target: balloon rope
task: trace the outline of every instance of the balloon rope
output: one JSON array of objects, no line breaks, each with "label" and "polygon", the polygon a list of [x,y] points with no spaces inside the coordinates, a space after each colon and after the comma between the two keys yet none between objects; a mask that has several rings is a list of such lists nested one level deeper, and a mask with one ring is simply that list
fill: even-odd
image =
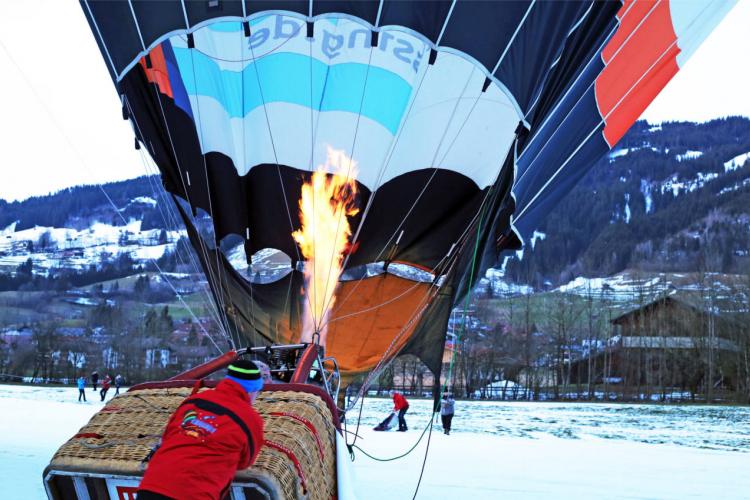
[{"label": "balloon rope", "polygon": [[[240,59],[244,63],[241,63],[241,102],[242,124],[242,143],[243,153],[242,160],[243,164],[243,170],[247,164],[246,123],[245,116],[245,77],[244,66],[245,34],[244,28],[239,31]],[[249,275],[247,281],[250,288],[250,295],[251,309],[250,313],[255,345],[260,345],[259,338],[259,332],[257,328],[257,321],[255,313],[255,304],[252,277],[253,270],[252,267],[252,254],[249,258],[250,262],[248,268]],[[250,242],[250,224],[249,217],[246,217],[246,239]],[[245,1],[242,2],[243,14],[243,23],[247,22],[245,12]],[[252,248],[249,244],[247,245],[243,242],[243,248]],[[246,261],[248,257],[246,252]]]},{"label": "balloon rope", "polygon": [[[190,195],[184,180],[180,163],[172,136],[171,129],[168,123],[161,98],[161,94],[160,90],[155,82],[151,82],[151,87],[154,91],[155,98],[159,105],[161,115],[167,135],[183,188],[183,190],[191,206],[195,206],[190,199]],[[225,316],[222,307],[222,312],[219,316],[221,319],[220,327],[224,336],[230,343],[232,342]],[[139,126],[129,102],[126,97],[125,101],[128,105],[129,113],[138,130],[141,137],[145,138]],[[209,267],[207,265],[207,278],[213,289],[216,289],[216,281]],[[208,260],[208,252],[202,238],[200,238],[201,248],[205,259]],[[189,173],[186,169],[186,173],[189,182]],[[217,304],[217,314],[219,306]]]},{"label": "balloon rope", "polygon": [[[351,458],[354,460],[354,449],[356,449],[371,459],[382,462],[394,461],[405,457],[414,451],[427,433],[428,437],[427,444],[425,454],[418,482],[415,490],[414,497],[415,498],[420,486],[426,464],[433,427],[434,415],[438,412],[434,407],[428,423],[423,430],[415,443],[406,451],[398,455],[392,457],[384,458],[374,456],[364,450],[355,444],[361,419],[362,409],[364,402],[363,396],[357,423],[357,432],[355,432],[355,438],[351,444],[347,443]],[[471,270],[466,298],[464,305],[464,312],[463,325],[464,331],[466,324],[466,315],[468,308],[473,296],[473,287],[476,264],[484,216],[488,205],[486,205],[481,209],[476,234],[476,240],[473,252]],[[451,377],[453,367],[456,354],[456,349],[454,348],[450,365],[448,378]],[[441,383],[438,400],[442,399],[443,391],[443,387]]]},{"label": "balloon rope", "polygon": [[[180,165],[172,139],[171,132],[162,105],[158,88],[153,86],[156,98],[160,107],[162,119],[163,120],[172,151],[188,203],[192,204],[189,193],[185,184]],[[127,107],[133,124],[141,137],[144,137],[132,108],[126,95],[124,101]],[[228,333],[216,306],[216,313],[219,318],[218,325],[225,339],[229,337]],[[206,276],[209,283],[212,283],[212,278],[210,273]],[[207,258],[207,252],[202,244],[201,250]],[[200,325],[206,335],[207,333],[204,328]],[[218,352],[224,352],[221,348]],[[200,242],[204,243],[201,237]]]},{"label": "balloon rope", "polygon": [[[413,324],[429,306],[428,301],[431,297],[430,293],[434,291],[437,287],[437,280],[434,280],[425,292],[425,295],[417,305],[414,312],[401,329],[392,340],[379,359],[377,364],[367,376],[365,380],[353,401],[342,411],[346,412],[350,410],[354,407],[359,399],[369,387],[374,379],[379,376],[382,371],[393,362],[395,356],[390,356],[393,348],[401,338]],[[469,224],[468,228],[462,235],[457,244],[461,249],[466,244],[470,229],[474,225],[474,221],[483,216],[483,210],[490,194],[496,195],[492,189],[487,192],[480,208],[475,217]],[[444,274],[447,275],[451,273],[458,260],[457,256],[460,254],[460,249],[452,254],[446,255],[443,259],[448,259],[447,268]]]},{"label": "balloon rope", "polygon": [[[419,202],[434,178],[439,168],[434,166],[431,175],[402,219],[392,234],[373,260],[377,262],[389,247],[394,238],[396,237],[408,218],[416,207]],[[473,69],[463,88],[461,93],[457,99],[437,147],[433,156],[432,164],[436,165],[437,157],[458,108],[460,101],[470,83]],[[455,141],[474,110],[482,94],[480,93],[477,97],[474,104],[469,112],[466,116],[454,140]],[[356,290],[362,280],[360,279],[339,305],[337,309],[338,311],[343,305]],[[454,142],[451,145],[441,159],[441,163],[443,162]],[[360,228],[361,226],[363,221],[360,221]]]},{"label": "balloon rope", "polygon": [[[202,163],[203,163],[209,212],[212,221],[216,266],[220,292],[216,295],[221,299],[222,311],[229,328],[229,321],[227,307],[224,298],[224,282],[222,278],[222,271],[223,267],[220,260],[221,247],[220,246],[220,238],[217,227],[217,219],[215,215],[211,193],[211,185],[209,176],[206,156],[205,152],[201,151]],[[201,145],[202,150],[205,143],[203,131],[203,124],[201,116],[200,93],[195,67],[194,54],[193,49],[188,48],[190,55],[193,80],[196,90],[196,104],[198,132]],[[232,329],[228,328],[230,342],[233,349],[236,349],[239,342],[239,336],[236,343],[233,335]],[[235,334],[239,335],[235,327]],[[236,316],[235,318],[235,326],[236,328]]]},{"label": "balloon rope", "polygon": [[[182,167],[174,145],[170,126],[167,120],[162,101],[160,91],[154,82],[151,87],[154,91],[154,95],[159,105],[161,116],[167,135],[183,189],[188,202],[192,207],[196,206],[192,201],[186,185]],[[216,309],[220,319],[219,325],[225,339],[229,340],[230,336],[227,327],[224,322],[224,318],[220,312],[218,303]],[[130,115],[141,137],[145,137],[141,131],[136,117],[131,107],[128,99],[126,97],[125,101],[128,107]],[[207,280],[212,288],[216,288],[215,281],[212,270],[207,265],[206,274]],[[208,260],[208,251],[205,243],[202,237],[199,237],[200,249],[205,259]],[[185,174],[189,176],[189,172],[185,169]]]},{"label": "balloon rope", "polygon": [[[145,152],[142,148],[139,152],[142,163],[147,174],[147,178],[153,194],[158,201],[157,205],[166,229],[175,228],[179,230],[180,226],[174,213],[172,203],[175,203],[166,196],[166,192],[163,187],[159,187],[158,182],[154,182],[154,177],[159,175],[158,169],[154,172],[147,161]],[[191,251],[187,252],[188,261],[185,260],[183,253],[179,251],[179,242],[182,237],[181,233],[175,248],[175,256],[181,266],[192,269],[194,274],[202,274],[195,261]],[[220,323],[216,306],[205,287],[199,284],[199,288],[206,296],[207,311],[212,315],[212,319],[218,324]]]},{"label": "balloon rope", "polygon": [[[133,8],[132,3],[128,2],[130,10],[144,54],[147,50],[136,14]],[[236,348],[233,338],[229,329],[228,318],[226,318],[226,310],[223,300],[223,296],[219,296],[222,302],[222,311],[225,322],[225,336],[229,341],[232,348]],[[211,208],[210,187],[208,184],[208,175],[206,171],[207,185],[207,191],[209,198],[209,208],[211,212],[212,223],[214,219]],[[190,27],[183,0],[182,8],[185,19],[186,27],[189,31]],[[152,84],[158,99],[160,95],[160,90],[155,81]],[[221,270],[218,264],[218,252],[217,254],[217,271],[219,274],[220,286],[221,284]],[[195,77],[194,62],[193,64],[193,77],[197,87],[197,81]],[[216,232],[214,223],[214,238],[217,243]],[[201,144],[202,142],[202,131],[198,131],[201,133]],[[205,155],[203,158],[205,169]],[[200,110],[198,107],[198,115],[200,115]],[[193,55],[191,51],[191,62]],[[147,53],[144,57],[148,57]],[[188,37],[192,36],[190,33]],[[141,137],[145,139],[142,135]]]},{"label": "balloon rope", "polygon": [[[437,288],[438,281],[436,278],[425,292],[425,296],[415,308],[414,312],[401,329],[392,340],[379,359],[378,362],[366,378],[353,402],[341,411],[347,412],[356,405],[357,401],[369,387],[373,380],[388,366],[393,362],[393,357],[388,359],[392,349],[411,326],[416,319],[418,319],[428,306],[427,302],[430,297],[430,293]],[[490,198],[490,194],[495,197],[498,191],[494,189],[490,189],[486,194],[481,206],[476,215],[468,225],[467,228],[457,241],[458,250],[452,253],[447,254],[442,260],[447,260],[443,275],[449,275],[458,261],[457,257],[466,243],[470,233],[470,229],[476,220],[482,216],[485,203]]]},{"label": "balloon rope", "polygon": [[[179,221],[174,204],[176,201],[166,196],[166,190],[162,187],[158,190],[153,183],[152,190],[156,193],[161,193],[167,215],[169,220],[174,227],[180,227],[184,224]],[[206,297],[207,309],[212,314],[212,318],[221,328],[223,325],[216,304],[205,287],[201,286],[201,289]],[[124,103],[128,110],[130,118],[132,116],[132,123],[140,136],[145,137],[141,131],[130,104],[127,96],[123,96]],[[187,254],[192,268],[196,274],[205,274],[199,267],[195,260],[196,256],[188,249]],[[145,170],[149,173],[153,175],[153,171],[150,167],[148,162],[146,154],[142,148],[139,152]],[[187,265],[184,260],[180,257],[180,252],[176,248],[176,253],[182,265]],[[164,211],[161,209],[161,205],[157,204],[163,216]],[[154,174],[159,175],[158,166]],[[227,337],[226,332],[222,330],[222,334]]]},{"label": "balloon rope", "polygon": [[[277,169],[277,173],[284,203],[288,218],[291,234],[295,229],[293,224],[286,191],[281,174],[277,151],[276,149],[265,99],[261,82],[255,56],[254,48],[250,45],[251,53],[254,61],[253,66],[260,95],[263,105],[264,115],[268,130],[275,162]],[[301,258],[298,246],[294,244],[294,248],[297,256],[297,262],[301,261]],[[311,311],[315,311],[314,310],[308,293],[306,297]]]},{"label": "balloon rope", "polygon": [[[369,373],[353,401],[341,411],[345,412],[353,408],[376,376],[380,375],[381,371],[393,362],[393,358],[385,362],[393,347],[411,325],[424,311],[427,307],[422,307],[430,297],[429,293],[437,286],[438,280],[434,279],[421,302],[415,307],[415,311],[386,349],[371,372]],[[484,209],[489,206],[493,206],[499,194],[495,184],[486,192],[479,209],[455,243],[458,249],[454,252],[449,251],[432,271],[434,275],[445,259],[447,261],[442,274],[449,275],[457,262],[457,257],[465,245],[475,221],[484,217]],[[509,146],[505,156],[506,159],[517,142],[517,137]],[[498,172],[498,177],[502,171],[503,162]]]},{"label": "balloon rope", "polygon": [[[370,72],[373,50],[373,46],[371,45],[362,93],[354,133],[346,176],[345,184],[348,184],[351,174],[354,152],[358,136],[359,128],[361,121],[362,111],[366,94],[366,90]],[[321,312],[322,317],[318,320],[322,322],[326,317],[326,312],[334,299],[334,293],[331,293],[327,305],[324,301],[323,307]],[[334,240],[337,240],[340,232],[342,219],[346,217],[345,210],[340,210]],[[324,290],[324,299],[329,286],[336,286],[338,283],[331,285],[330,281],[331,273],[328,271]],[[332,268],[335,257],[337,257],[335,253],[335,248],[333,248],[331,253],[328,270]],[[317,329],[321,329],[319,324]]]},{"label": "balloon rope", "polygon": [[[472,258],[472,263],[467,293],[465,299],[463,317],[463,328],[465,331],[466,318],[469,304],[473,297],[473,283],[482,225],[484,214],[484,209],[482,209],[482,214],[480,217],[477,229],[475,246]],[[433,412],[430,418],[429,431],[423,462],[421,468],[419,477],[412,500],[415,500],[419,490],[425,469],[430,446],[433,427],[434,417],[437,412],[437,405],[433,407]],[[454,347],[449,367],[449,371],[446,381],[450,383],[455,358],[457,350]],[[438,396],[438,401],[442,401],[444,394],[442,384]],[[461,340],[459,336],[456,343]]]},{"label": "balloon rope", "polygon": [[[485,213],[483,209],[479,220],[470,274],[469,279],[468,287],[464,302],[464,308],[463,312],[462,325],[458,335],[454,341],[454,346],[448,371],[446,378],[446,387],[453,384],[453,370],[457,351],[457,347],[461,340],[466,330],[467,315],[470,303],[473,299],[474,277],[478,251],[482,225]],[[443,392],[441,388],[441,397]]]}]

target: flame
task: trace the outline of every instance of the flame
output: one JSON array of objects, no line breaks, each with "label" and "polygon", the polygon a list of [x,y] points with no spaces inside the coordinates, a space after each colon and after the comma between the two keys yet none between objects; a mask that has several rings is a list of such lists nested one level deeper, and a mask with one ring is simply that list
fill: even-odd
[{"label": "flame", "polygon": [[307,295],[302,322],[301,342],[311,342],[314,333],[320,333],[320,345],[325,345],[328,315],[335,302],[335,292],[342,269],[344,257],[349,250],[349,240],[352,233],[348,218],[359,213],[356,204],[357,186],[355,180],[357,169],[357,163],[346,155],[344,151],[328,147],[326,163],[319,165],[309,181],[303,184],[299,203],[301,228],[292,234],[307,262],[305,266],[305,289],[302,294]]}]

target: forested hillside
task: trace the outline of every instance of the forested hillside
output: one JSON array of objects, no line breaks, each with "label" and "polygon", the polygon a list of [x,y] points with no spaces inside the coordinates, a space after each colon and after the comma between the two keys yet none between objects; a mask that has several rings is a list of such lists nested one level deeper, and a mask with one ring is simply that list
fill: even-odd
[{"label": "forested hillside", "polygon": [[142,221],[142,230],[165,228],[165,221],[155,203],[165,204],[167,199],[161,186],[161,180],[154,176],[145,176],[136,179],[109,183],[99,186],[78,186],[65,189],[48,195],[31,197],[25,200],[10,203],[0,198],[0,229],[5,228],[16,221],[15,231],[19,231],[37,226],[80,229],[87,227],[94,218],[99,222],[115,225],[123,225],[122,220],[106,197],[109,197],[126,220],[133,219]]},{"label": "forested hillside", "polygon": [[738,272],[745,270],[749,263],[750,230],[750,119],[735,117],[699,124],[680,122],[651,126],[645,122],[638,122],[607,157],[603,158],[551,213],[538,229],[533,248],[528,244],[523,259],[514,258],[507,263],[506,278],[536,285],[549,281],[553,284],[564,283],[577,276],[606,276],[628,268],[640,268],[645,270]]}]

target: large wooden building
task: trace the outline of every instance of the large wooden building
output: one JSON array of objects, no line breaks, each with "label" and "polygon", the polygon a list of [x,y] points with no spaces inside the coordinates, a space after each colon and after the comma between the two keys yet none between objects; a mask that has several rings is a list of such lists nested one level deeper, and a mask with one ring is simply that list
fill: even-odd
[{"label": "large wooden building", "polygon": [[737,340],[739,326],[730,315],[721,313],[721,309],[712,303],[697,303],[688,298],[668,295],[629,311],[612,320],[612,335],[603,348],[592,352],[572,363],[571,376],[574,382],[589,382],[589,368],[593,371],[591,381],[596,384],[605,384],[626,397],[636,397],[641,394],[662,394],[665,398],[673,394],[696,394],[734,388],[737,377],[746,369]]}]

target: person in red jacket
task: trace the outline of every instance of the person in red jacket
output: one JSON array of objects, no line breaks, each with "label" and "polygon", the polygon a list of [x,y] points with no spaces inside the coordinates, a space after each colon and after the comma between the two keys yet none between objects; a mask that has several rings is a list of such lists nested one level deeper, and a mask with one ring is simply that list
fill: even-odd
[{"label": "person in red jacket", "polygon": [[404,432],[408,430],[405,419],[405,415],[409,408],[408,400],[403,396],[400,392],[396,391],[390,391],[394,402],[394,412],[398,413],[399,428],[398,431]]},{"label": "person in red jacket", "polygon": [[100,392],[101,401],[104,401],[107,393],[111,385],[111,380],[112,380],[108,373],[106,375],[102,382],[102,386]]},{"label": "person in red jacket", "polygon": [[160,446],[151,459],[140,486],[137,496],[138,500],[165,499],[204,499],[219,500],[226,496],[237,471],[249,467],[255,460],[263,444],[263,420],[252,405],[263,385],[260,370],[252,361],[239,360],[228,366],[227,375],[214,389],[195,394],[185,399],[171,417],[164,432]]}]

